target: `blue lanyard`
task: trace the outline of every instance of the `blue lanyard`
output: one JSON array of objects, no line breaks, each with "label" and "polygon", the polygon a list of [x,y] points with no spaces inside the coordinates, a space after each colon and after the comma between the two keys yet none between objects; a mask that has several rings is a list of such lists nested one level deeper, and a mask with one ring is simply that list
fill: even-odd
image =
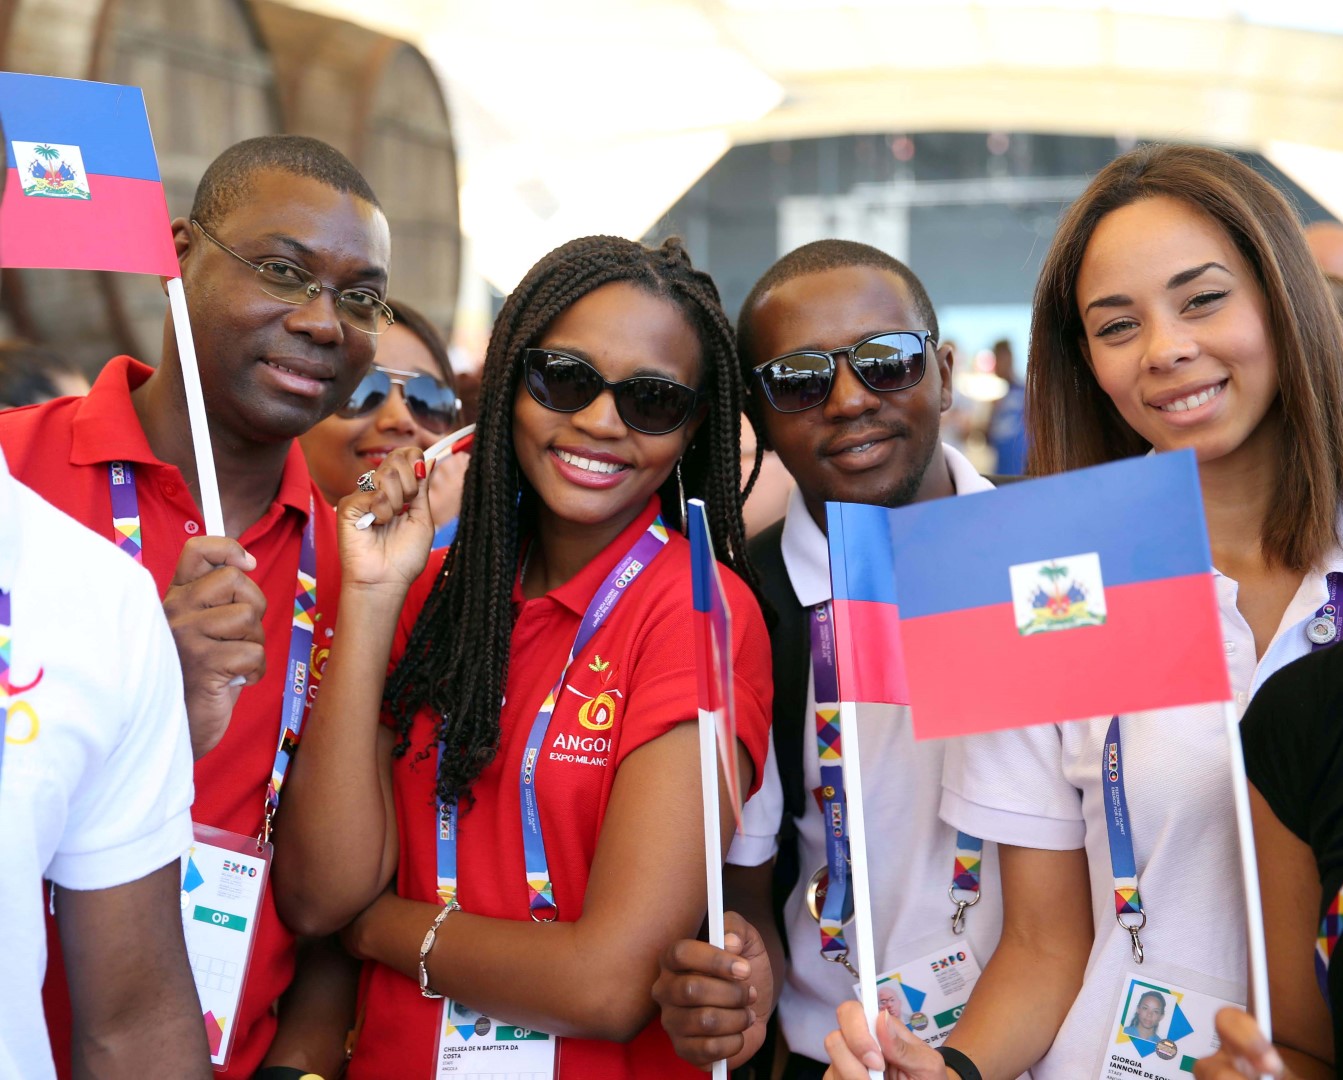
[{"label": "blue lanyard", "polygon": [[849,950],[843,928],[853,910],[850,874],[850,849],[846,795],[844,786],[838,684],[832,604],[828,600],[810,610],[811,645],[815,706],[815,722],[821,786],[820,790],[827,856],[827,887],[819,919],[822,959],[842,965],[857,977],[849,961]]},{"label": "blue lanyard", "polygon": [[[560,693],[576,654],[580,654],[633,582],[664,548],[669,535],[659,514],[606,578],[590,600],[559,678],[549,692],[533,722],[526,743],[519,778],[525,873],[528,887],[530,917],[537,922],[553,922],[558,916],[544,843],[536,785],[536,773],[541,749]],[[456,803],[447,806],[439,799],[437,818],[437,894],[445,907],[457,906],[458,810]]]},{"label": "blue lanyard", "polygon": [[[313,610],[316,603],[315,505],[310,496],[309,514],[302,535],[297,575],[291,636],[275,761],[266,792],[263,828],[257,839],[259,846],[269,841],[274,815],[278,808],[280,792],[294,751],[297,747],[307,707],[314,633]],[[142,562],[141,529],[133,468],[130,462],[114,462],[109,464],[109,487],[112,503],[113,522],[118,545],[138,562]]]},{"label": "blue lanyard", "polygon": [[1114,715],[1110,723],[1102,751],[1101,768],[1104,803],[1103,807],[1107,828],[1112,871],[1117,923],[1131,935],[1133,961],[1139,965],[1144,961],[1144,951],[1139,935],[1147,920],[1138,888],[1136,862],[1132,837],[1132,828],[1126,797],[1119,717]]},{"label": "blue lanyard", "polygon": [[[1340,610],[1339,593],[1343,575],[1338,572],[1329,572],[1327,576],[1328,600],[1308,623],[1306,629],[1313,653],[1333,646],[1338,639],[1342,614]],[[1322,920],[1317,939],[1317,946],[1314,959],[1317,982],[1327,1004],[1331,1004],[1328,980],[1329,968],[1334,945],[1343,932],[1343,891],[1333,898]]]},{"label": "blue lanyard", "polygon": [[[839,698],[832,602],[828,600],[810,609],[811,640],[817,744],[820,769],[822,812],[826,828],[827,888],[820,916],[821,953],[824,959],[848,966],[849,953],[843,929],[853,910],[849,871],[851,851],[847,828],[848,815],[844,783],[838,699]],[[981,899],[982,840],[958,831],[948,895],[955,907],[952,917],[952,931],[958,935],[964,932],[966,912]]]},{"label": "blue lanyard", "polygon": [[1331,646],[1338,639],[1340,628],[1340,620],[1343,616],[1340,610],[1339,594],[1343,573],[1331,572],[1326,575],[1328,591],[1328,600],[1307,623],[1306,634],[1311,643],[1312,652]]},{"label": "blue lanyard", "polygon": [[11,678],[11,598],[8,591],[0,590],[0,773],[2,773],[6,730],[10,699],[13,693]]}]

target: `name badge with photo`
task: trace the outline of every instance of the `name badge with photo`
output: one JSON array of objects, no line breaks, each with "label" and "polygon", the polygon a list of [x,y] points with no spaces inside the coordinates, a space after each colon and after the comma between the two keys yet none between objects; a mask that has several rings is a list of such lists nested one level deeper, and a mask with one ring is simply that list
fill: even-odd
[{"label": "name badge with photo", "polygon": [[449,999],[444,999],[440,1019],[438,1044],[435,1062],[435,1080],[553,1080],[558,1042],[553,1035],[494,1020]]},{"label": "name badge with photo", "polygon": [[216,1069],[226,1068],[230,1058],[238,1010],[245,984],[271,858],[271,846],[267,843],[259,852],[256,838],[197,824],[193,825],[193,843],[182,863],[181,906],[186,946],[202,1010],[212,1062]]},{"label": "name badge with photo", "polygon": [[[899,1017],[904,1024],[928,1045],[935,1048],[942,1044],[955,1026],[981,973],[981,969],[968,942],[961,939],[927,955],[879,974],[877,978],[878,1007]],[[854,984],[855,994],[859,994],[859,986]]]},{"label": "name badge with photo", "polygon": [[1100,1080],[1156,1080],[1160,1078],[1187,1080],[1197,1059],[1215,1052],[1219,1045],[1214,1023],[1215,1013],[1225,1006],[1242,1004],[1192,990],[1162,979],[1139,975],[1131,970],[1125,977],[1101,1066]]}]

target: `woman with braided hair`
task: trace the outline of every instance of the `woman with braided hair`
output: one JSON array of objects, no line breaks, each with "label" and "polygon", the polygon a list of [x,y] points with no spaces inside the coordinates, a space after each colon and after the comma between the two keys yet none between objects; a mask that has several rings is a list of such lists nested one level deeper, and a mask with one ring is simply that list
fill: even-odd
[{"label": "woman with braided hair", "polygon": [[[391,454],[338,508],[343,569],[342,606],[318,700],[286,791],[285,836],[276,863],[277,895],[289,925],[315,935],[346,926],[346,944],[366,961],[361,1028],[349,1076],[433,1078],[495,1071],[576,1080],[698,1075],[674,1056],[649,996],[662,946],[697,931],[706,910],[703,852],[689,546],[680,534],[685,496],[704,498],[731,608],[739,772],[748,789],[763,764],[770,704],[768,640],[752,589],[740,510],[739,419],[745,399],[730,329],[711,278],[695,269],[677,240],[653,249],[611,236],[570,241],[542,259],[508,298],[495,324],[484,367],[479,418],[455,544],[424,574],[431,534],[423,461],[414,448]],[[377,523],[362,532],[355,523],[371,511]]]}]

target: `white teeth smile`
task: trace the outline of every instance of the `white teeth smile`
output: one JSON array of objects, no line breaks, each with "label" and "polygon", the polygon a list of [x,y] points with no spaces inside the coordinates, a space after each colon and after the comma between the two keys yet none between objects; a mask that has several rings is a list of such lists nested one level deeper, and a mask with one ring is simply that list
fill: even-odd
[{"label": "white teeth smile", "polygon": [[875,440],[853,447],[847,448],[844,452],[852,454],[858,454],[863,452],[875,445]]},{"label": "white teeth smile", "polygon": [[1200,407],[1222,392],[1226,384],[1223,383],[1193,395],[1160,406],[1161,411],[1170,412],[1181,412],[1191,410]]},{"label": "white teeth smile", "polygon": [[611,474],[621,471],[629,466],[619,464],[592,460],[557,449],[554,452],[561,460],[570,465],[587,471],[599,474]]}]

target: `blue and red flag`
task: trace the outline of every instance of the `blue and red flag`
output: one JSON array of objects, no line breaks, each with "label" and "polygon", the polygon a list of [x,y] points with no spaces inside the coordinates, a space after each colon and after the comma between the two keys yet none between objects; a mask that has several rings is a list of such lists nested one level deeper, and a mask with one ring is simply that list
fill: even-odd
[{"label": "blue and red flag", "polygon": [[892,510],[851,504],[829,504],[829,535],[837,625],[849,610],[849,636],[861,679],[844,681],[845,648],[840,649],[841,691],[846,700],[891,700],[870,695],[869,681],[886,666],[907,674],[915,735],[933,738],[1230,699],[1210,552],[1194,454],[1183,451],[1113,463],[974,495],[929,501]]},{"label": "blue and red flag", "polygon": [[3,204],[0,208],[0,266],[121,271],[176,277],[179,273],[166,202],[141,89],[136,87],[0,72],[0,119],[4,126],[7,167]]},{"label": "blue and red flag", "polygon": [[698,707],[702,716],[712,715],[715,723],[721,766],[737,824],[740,829],[742,801],[736,759],[737,731],[733,685],[731,614],[724,592],[702,501],[693,499],[688,502],[687,531],[691,547],[693,600],[697,662]]},{"label": "blue and red flag", "polygon": [[841,701],[910,704],[910,693],[905,667],[894,567],[894,552],[887,508],[859,504],[827,503],[827,509],[837,669]]}]

